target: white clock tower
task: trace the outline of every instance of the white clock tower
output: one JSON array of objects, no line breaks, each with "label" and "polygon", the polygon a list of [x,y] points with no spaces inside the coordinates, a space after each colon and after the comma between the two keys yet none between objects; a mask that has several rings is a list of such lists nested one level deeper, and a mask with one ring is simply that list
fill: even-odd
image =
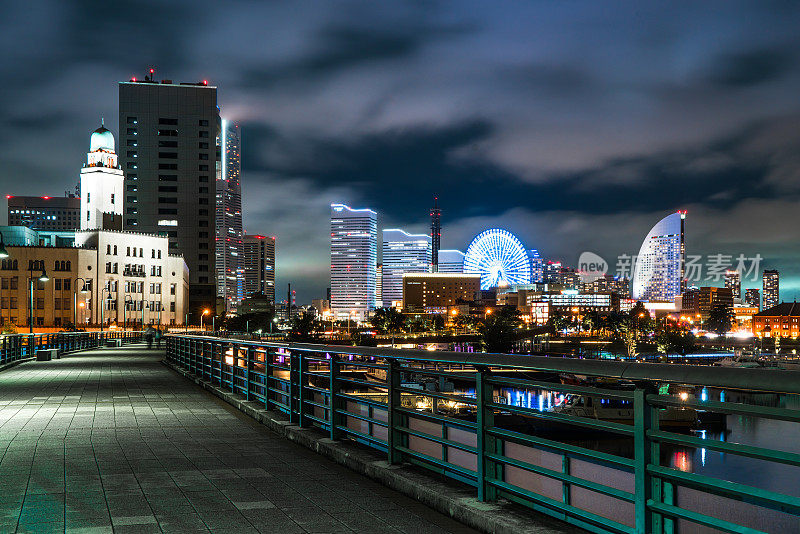
[{"label": "white clock tower", "polygon": [[80,171],[81,208],[80,215],[80,230],[103,229],[122,229],[124,175],[115,152],[115,143],[113,134],[101,124],[100,128],[91,133],[90,150],[87,155],[87,162]]}]

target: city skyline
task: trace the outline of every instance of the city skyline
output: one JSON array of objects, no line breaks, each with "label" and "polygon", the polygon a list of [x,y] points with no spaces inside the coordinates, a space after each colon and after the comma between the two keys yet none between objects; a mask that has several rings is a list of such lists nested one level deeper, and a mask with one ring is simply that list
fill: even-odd
[{"label": "city skyline", "polygon": [[[105,116],[107,127],[118,134],[115,84],[155,67],[157,79],[208,80],[219,87],[223,117],[243,124],[242,179],[245,230],[279,236],[278,295],[291,281],[302,303],[323,295],[328,284],[327,207],[332,202],[369,207],[381,213],[383,227],[401,227],[412,233],[428,233],[430,200],[437,192],[442,210],[442,249],[462,249],[483,228],[505,227],[547,258],[574,265],[580,252],[592,251],[607,259],[635,253],[646,230],[665,213],[687,209],[693,225],[686,237],[687,253],[763,256],[762,268],[781,270],[781,299],[798,297],[800,257],[798,230],[782,221],[794,214],[798,166],[792,156],[800,142],[795,94],[800,46],[794,32],[800,8],[791,4],[642,7],[631,13],[588,4],[494,9],[451,10],[435,5],[369,7],[333,3],[317,9],[302,5],[292,13],[271,5],[255,8],[262,16],[211,6],[203,10],[175,5],[146,15],[122,8],[103,17],[120,29],[112,46],[102,34],[80,26],[94,19],[74,6],[52,10],[53,25],[12,25],[22,7],[13,6],[3,30],[8,43],[23,41],[63,51],[57,74],[37,48],[1,60],[9,73],[7,108],[0,116],[7,136],[0,153],[6,163],[0,174],[7,195],[56,195],[73,185],[81,148],[77,133],[96,127],[97,116]],[[267,39],[251,47],[236,39],[224,39],[209,49],[185,38],[183,27],[169,31],[159,22],[183,17],[194,27]],[[743,290],[761,285],[742,277]],[[125,47],[125,42],[146,43],[140,48]]]}]

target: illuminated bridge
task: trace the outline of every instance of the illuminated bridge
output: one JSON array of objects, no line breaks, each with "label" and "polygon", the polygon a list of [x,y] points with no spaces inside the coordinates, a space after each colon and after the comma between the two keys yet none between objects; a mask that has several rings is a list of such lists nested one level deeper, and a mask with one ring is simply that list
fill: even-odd
[{"label": "illuminated bridge", "polygon": [[[136,344],[112,348],[72,347],[75,352],[56,361],[27,361],[0,373],[0,531],[151,532],[489,532],[800,532],[800,372],[617,362],[508,355],[474,354],[253,342],[189,335],[168,336],[166,353]],[[26,336],[2,346],[5,360],[28,356]]]}]

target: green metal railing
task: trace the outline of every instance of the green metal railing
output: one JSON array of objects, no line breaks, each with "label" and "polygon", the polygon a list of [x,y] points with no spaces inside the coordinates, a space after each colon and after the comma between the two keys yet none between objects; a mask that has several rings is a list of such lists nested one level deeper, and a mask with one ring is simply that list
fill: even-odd
[{"label": "green metal railing", "polygon": [[62,353],[75,352],[101,346],[107,341],[113,339],[120,339],[124,342],[136,342],[141,340],[141,332],[114,331],[116,332],[66,332],[35,334],[10,334],[0,336],[0,365],[35,357],[38,349],[59,349]]},{"label": "green metal railing", "polygon": [[[391,463],[407,462],[474,486],[479,500],[507,499],[594,532],[644,533],[800,531],[800,491],[789,495],[667,466],[661,459],[661,447],[700,448],[795,468],[800,467],[800,455],[775,448],[719,441],[674,431],[661,422],[668,408],[800,423],[800,410],[735,402],[705,401],[658,393],[658,384],[666,383],[787,394],[800,394],[800,372],[721,368],[666,364],[646,364],[494,354],[479,354],[242,341],[190,335],[169,335],[167,341],[167,360],[197,377],[282,414],[301,427],[318,427],[335,440],[350,439],[383,452]],[[555,392],[632,403],[633,417],[630,423],[535,409],[501,402],[500,392],[507,388]],[[601,432],[631,444],[632,453],[599,450],[569,437],[580,431]],[[633,389],[561,384],[555,377],[562,373],[631,381]],[[467,384],[463,392],[418,389],[403,384],[402,377],[414,375]]]}]

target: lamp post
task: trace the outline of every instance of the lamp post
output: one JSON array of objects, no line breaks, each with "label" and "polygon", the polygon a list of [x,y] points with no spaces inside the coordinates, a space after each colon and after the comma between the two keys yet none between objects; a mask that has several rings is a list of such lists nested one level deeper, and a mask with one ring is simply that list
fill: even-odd
[{"label": "lamp post", "polygon": [[128,302],[129,302],[133,303],[134,301],[132,296],[126,294],[124,298],[123,315],[123,331],[125,331],[127,324],[127,312]]},{"label": "lamp post", "polygon": [[[100,331],[102,335],[104,324],[104,314],[105,300],[103,300],[103,293],[108,291],[109,298],[111,294],[111,290],[107,287],[103,287],[100,293],[100,317],[101,321],[100,322]],[[118,319],[118,314],[117,317]]]},{"label": "lamp post", "polygon": [[202,332],[204,329],[203,322],[204,316],[208,315],[210,312],[210,310],[208,309],[204,309],[201,315],[200,324],[200,328]]},{"label": "lamp post", "polygon": [[77,322],[78,324],[77,315],[77,292],[78,294],[77,283],[79,279],[82,283],[80,293],[84,294],[88,293],[87,284],[86,280],[82,277],[78,277],[73,280],[75,284],[73,295],[73,324],[77,329]]},{"label": "lamp post", "polygon": [[[33,268],[32,270],[33,265],[31,264],[29,271],[30,274],[28,278],[29,286],[29,331],[32,335],[33,331],[33,286],[34,278],[32,274]],[[49,278],[43,266],[41,274],[37,279],[38,281],[45,282],[49,281]]]}]

